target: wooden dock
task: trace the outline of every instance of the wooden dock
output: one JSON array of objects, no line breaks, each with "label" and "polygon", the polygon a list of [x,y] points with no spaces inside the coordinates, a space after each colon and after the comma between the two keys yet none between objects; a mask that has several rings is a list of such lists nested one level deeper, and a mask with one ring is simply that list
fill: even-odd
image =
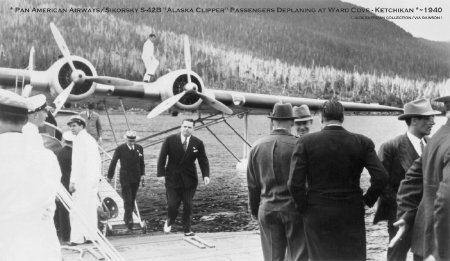
[{"label": "wooden dock", "polygon": [[[247,232],[231,232],[209,233],[200,233],[196,234],[216,247],[212,248],[199,248],[183,240],[184,235],[180,233],[165,234],[159,233],[108,237],[109,240],[127,261],[141,260],[187,261],[192,260],[198,261],[253,260],[263,260],[259,234],[254,231]],[[62,248],[64,261],[78,260],[79,254],[75,251]],[[85,260],[101,260],[86,252],[84,255]],[[93,248],[92,245],[81,245],[81,248]]]}]

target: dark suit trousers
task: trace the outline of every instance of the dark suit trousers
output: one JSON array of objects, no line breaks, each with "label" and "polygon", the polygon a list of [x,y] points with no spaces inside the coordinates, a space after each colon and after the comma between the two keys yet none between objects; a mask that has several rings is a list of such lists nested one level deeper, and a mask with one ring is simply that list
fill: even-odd
[{"label": "dark suit trousers", "polygon": [[60,202],[56,202],[56,208],[54,220],[55,220],[55,226],[57,230],[58,237],[59,237],[61,241],[65,242],[70,241],[70,235],[71,229],[70,222],[69,213],[65,208]]},{"label": "dark suit trousers", "polygon": [[301,216],[297,210],[291,211],[265,211],[260,208],[258,212],[258,217],[261,233],[261,241],[263,252],[264,260],[269,261],[285,261],[285,255],[288,255],[286,260],[297,261],[303,260],[307,261],[308,257],[303,226],[303,221]]},{"label": "dark suit trousers", "polygon": [[[410,249],[411,243],[411,239],[412,235],[411,230],[406,230],[405,234],[401,240],[393,247],[392,248],[388,248],[387,253],[387,260],[390,261],[405,261],[407,257],[408,250]],[[393,225],[394,221],[388,221],[388,226],[389,240],[393,240],[391,239],[396,235],[398,228],[394,227]]]},{"label": "dark suit trousers", "polygon": [[183,217],[182,215],[183,222],[184,232],[191,232],[191,218],[192,214],[193,198],[196,191],[196,187],[184,188],[174,188],[166,186],[166,192],[168,204],[168,225],[171,226],[174,222],[178,214],[178,209],[180,206],[181,202],[183,202]]},{"label": "dark suit trousers", "polygon": [[134,205],[138,188],[140,183],[139,182],[137,183],[129,183],[121,184],[122,190],[122,195],[124,202],[124,208],[125,212],[124,217],[124,221],[127,226],[131,226],[133,224],[133,220],[132,215],[134,209]]}]

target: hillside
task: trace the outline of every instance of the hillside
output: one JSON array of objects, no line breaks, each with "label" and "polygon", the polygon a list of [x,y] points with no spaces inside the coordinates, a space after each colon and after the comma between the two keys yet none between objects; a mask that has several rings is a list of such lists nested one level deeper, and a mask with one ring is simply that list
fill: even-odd
[{"label": "hillside", "polygon": [[[193,61],[193,69],[201,75],[208,86],[216,88],[266,93],[322,98],[337,96],[345,100],[398,105],[420,96],[435,96],[444,85],[444,79],[449,78],[450,44],[433,42],[415,38],[394,24],[384,20],[358,21],[346,18],[345,14],[334,15],[302,14],[287,15],[250,13],[244,14],[227,13],[221,14],[175,13],[145,14],[63,14],[59,13],[43,14],[29,13],[15,14],[9,10],[11,3],[25,7],[104,7],[104,1],[91,1],[57,0],[27,2],[10,0],[0,2],[0,42],[3,46],[4,55],[0,62],[0,66],[22,68],[27,66],[29,48],[34,45],[36,49],[37,70],[45,70],[58,57],[59,51],[52,37],[48,24],[53,20],[62,33],[72,53],[89,59],[96,67],[99,74],[123,77],[134,80],[141,80],[144,69],[140,57],[142,45],[147,34],[151,31],[158,33],[157,56],[160,61],[160,74],[169,69],[184,68],[181,34],[188,34],[191,40]],[[347,7],[351,5],[337,1],[276,1],[259,1],[245,0],[211,1],[187,0],[182,2],[182,6],[174,1],[150,1],[136,0],[131,3],[116,0],[107,2],[108,7],[175,7],[192,6],[209,7],[232,6],[237,8],[249,6],[318,8],[322,6]]]}]

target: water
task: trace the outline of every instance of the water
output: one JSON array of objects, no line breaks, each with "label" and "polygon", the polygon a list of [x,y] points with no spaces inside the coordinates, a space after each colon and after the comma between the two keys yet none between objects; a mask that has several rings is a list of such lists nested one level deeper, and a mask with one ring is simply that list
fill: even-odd
[{"label": "water", "polygon": [[[211,184],[207,186],[200,183],[194,201],[193,230],[197,232],[208,232],[252,230],[256,228],[256,223],[252,222],[247,211],[247,191],[245,174],[239,173],[235,170],[236,161],[218,141],[206,130],[202,129],[194,134],[204,141],[210,162],[211,176]],[[141,214],[149,223],[149,230],[154,231],[161,231],[166,214],[166,204],[164,180],[156,177],[156,164],[161,144],[144,149],[146,165],[146,188],[140,188],[137,196]],[[344,126],[347,130],[365,135],[373,140],[377,150],[382,143],[398,135],[406,132],[406,125],[404,121],[400,121],[394,116],[345,116]],[[388,242],[386,223],[372,224],[375,208],[366,209],[366,225],[368,260],[385,260],[385,253]],[[195,118],[196,115],[185,114],[178,117],[162,116],[152,120],[147,120],[144,114],[128,114],[128,118],[131,128],[136,131],[140,137],[145,137],[170,127],[179,126],[183,118],[190,117]],[[243,143],[225,123],[221,123],[210,128],[240,159],[242,157]],[[264,116],[250,116],[249,121],[249,139],[250,143],[269,132],[269,119]],[[111,117],[119,144],[124,142],[123,135],[127,128],[123,115],[112,115]],[[116,147],[106,116],[101,114],[104,130],[104,147],[109,150]],[[236,118],[229,119],[229,124],[242,133],[243,129],[243,120]],[[320,131],[320,118],[315,116],[311,131]],[[367,188],[369,184],[368,174],[364,172],[361,179],[363,189]],[[443,117],[437,117],[433,133],[447,120]],[[67,116],[58,117],[59,125],[66,131]],[[174,231],[181,231],[181,225],[178,221],[174,226]],[[109,162],[105,162],[104,171],[109,166]],[[148,141],[140,142],[144,146]]]}]

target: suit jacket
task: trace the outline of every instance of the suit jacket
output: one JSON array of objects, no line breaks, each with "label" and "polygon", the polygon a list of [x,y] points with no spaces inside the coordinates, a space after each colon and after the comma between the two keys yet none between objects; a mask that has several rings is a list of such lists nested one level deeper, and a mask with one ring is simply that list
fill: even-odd
[{"label": "suit jacket", "polygon": [[401,183],[397,196],[397,202],[398,206],[397,213],[398,218],[406,221],[408,227],[413,227],[411,249],[413,253],[425,257],[433,253],[434,246],[433,239],[434,235],[433,226],[434,222],[433,217],[434,203],[439,184],[442,180],[444,169],[449,162],[450,158],[450,121],[448,121],[432,137],[425,148],[421,157],[415,161],[411,167],[407,172],[404,179]]},{"label": "suit jacket", "polygon": [[62,175],[61,178],[61,182],[66,189],[68,190],[69,188],[71,171],[72,159],[72,147],[68,146],[65,146],[58,152],[57,157],[60,167]]},{"label": "suit jacket", "polygon": [[282,129],[273,131],[270,135],[256,141],[251,150],[248,161],[247,174],[247,178],[249,194],[249,207],[252,215],[257,216],[259,208],[265,209],[269,209],[273,211],[296,211],[295,205],[290,195],[287,185],[289,174],[291,158],[295,144],[297,139],[286,130]]},{"label": "suit jacket", "polygon": [[163,143],[158,160],[157,167],[157,177],[165,177],[165,184],[170,187],[177,188],[185,187],[183,188],[196,187],[198,184],[197,172],[195,164],[195,160],[197,160],[201,170],[203,177],[209,177],[209,163],[203,142],[195,136],[190,137],[186,153],[184,150],[181,141],[181,134],[174,134],[167,137]]},{"label": "suit jacket", "polygon": [[450,260],[450,194],[450,164],[446,164],[443,174],[443,179],[439,185],[437,195],[434,206],[435,207],[434,214],[434,241],[435,245],[434,254],[437,260]]},{"label": "suit jacket", "polygon": [[397,194],[400,183],[405,177],[406,172],[415,160],[419,157],[411,142],[405,133],[394,138],[382,144],[379,150],[378,156],[389,176],[389,180],[388,184],[380,196],[376,213],[374,219],[374,224],[383,220],[395,221],[397,208],[396,199]]},{"label": "suit jacket", "polygon": [[[350,200],[355,203],[364,201],[370,208],[374,204],[387,183],[388,179],[387,173],[378,158],[376,154],[372,140],[362,135],[349,132],[340,126],[327,126],[322,131],[305,135],[298,140],[295,147],[291,162],[290,175],[288,183],[289,189],[297,205],[301,211],[306,208],[307,204],[336,204],[335,200]],[[360,186],[360,177],[364,167],[369,171],[371,185],[363,197]],[[308,191],[306,188],[306,181],[308,184]]]},{"label": "suit jacket", "polygon": [[130,150],[130,149],[126,143],[124,143],[116,148],[108,170],[108,178],[113,178],[116,165],[118,160],[120,160],[120,180],[121,184],[140,183],[141,176],[145,175],[145,165],[144,160],[143,147],[138,144],[134,144],[134,150]]},{"label": "suit jacket", "polygon": [[86,131],[97,140],[101,137],[102,133],[102,128],[99,114],[91,110],[91,114],[90,118],[87,114],[87,111],[83,111],[78,115],[85,119],[86,123]]}]

